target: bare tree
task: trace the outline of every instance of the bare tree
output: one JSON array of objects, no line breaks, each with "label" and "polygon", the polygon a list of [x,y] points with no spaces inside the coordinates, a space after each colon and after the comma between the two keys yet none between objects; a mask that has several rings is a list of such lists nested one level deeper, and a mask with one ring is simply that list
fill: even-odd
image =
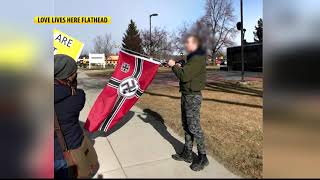
[{"label": "bare tree", "polygon": [[194,34],[198,35],[201,39],[204,47],[214,58],[215,54],[223,49],[222,48],[230,46],[234,44],[233,40],[237,32],[236,27],[235,29],[236,20],[233,9],[231,0],[206,0],[205,8],[206,12],[204,16],[202,17],[194,23],[190,25],[185,24],[181,27],[178,30],[175,34],[175,47],[174,45],[176,51],[180,51],[184,48],[182,46],[184,41],[187,34]]},{"label": "bare tree", "polygon": [[183,52],[184,50],[183,44],[186,36],[188,34],[190,30],[190,25],[186,23],[183,23],[183,25],[179,27],[176,31],[172,33],[172,45],[175,51],[179,53]]},{"label": "bare tree", "polygon": [[206,0],[206,14],[198,23],[202,24],[203,26],[208,28],[209,37],[205,38],[211,42],[206,42],[211,52],[212,56],[217,52],[223,47],[227,47],[233,44],[233,40],[237,32],[236,27],[235,29],[236,19],[234,13],[234,11],[231,0]]},{"label": "bare tree", "polygon": [[97,53],[102,53],[100,54],[104,53],[107,56],[111,54],[114,47],[114,44],[111,39],[111,34],[106,33],[104,36],[102,35],[97,36],[94,40],[94,52]]},{"label": "bare tree", "polygon": [[80,58],[89,58],[89,51],[88,50],[84,48],[81,53],[79,57]]},{"label": "bare tree", "polygon": [[85,58],[83,57],[88,58],[89,58],[89,52],[87,48],[83,48],[79,57],[80,58]]},{"label": "bare tree", "polygon": [[[163,28],[158,27],[154,27],[152,31],[152,38],[151,55],[156,58],[164,59],[172,56],[172,54],[174,50],[170,33]],[[150,34],[149,30],[142,30],[141,33],[142,42],[142,46],[145,52],[150,52]]]}]

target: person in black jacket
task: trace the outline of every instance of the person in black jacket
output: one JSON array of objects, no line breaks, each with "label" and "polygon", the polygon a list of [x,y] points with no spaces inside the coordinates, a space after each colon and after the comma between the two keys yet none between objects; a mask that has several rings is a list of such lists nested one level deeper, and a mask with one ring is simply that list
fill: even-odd
[{"label": "person in black jacket", "polygon": [[[59,55],[54,55],[54,109],[68,148],[73,149],[80,147],[84,136],[83,131],[80,125],[79,120],[79,116],[80,112],[83,108],[85,103],[85,94],[83,90],[77,88],[77,65],[74,59],[66,55]],[[56,178],[68,178],[67,163],[64,159],[62,150],[57,137],[55,133],[54,140],[54,170]]]}]

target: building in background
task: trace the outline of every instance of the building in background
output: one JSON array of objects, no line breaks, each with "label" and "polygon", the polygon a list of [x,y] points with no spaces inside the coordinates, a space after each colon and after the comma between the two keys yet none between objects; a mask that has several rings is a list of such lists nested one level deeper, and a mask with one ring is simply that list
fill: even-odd
[{"label": "building in background", "polygon": [[118,61],[119,57],[118,55],[109,55],[111,56],[107,57],[106,62],[107,66],[108,65],[116,66]]},{"label": "building in background", "polygon": [[90,70],[92,66],[102,66],[104,69],[106,64],[106,59],[105,54],[97,54],[89,53],[89,68]]},{"label": "building in background", "polygon": [[[257,71],[262,72],[263,70],[263,61],[262,56],[263,58],[262,49],[262,43],[258,43],[255,42],[251,43],[246,43],[244,46],[244,63],[245,71]],[[227,48],[227,62],[228,70],[236,70],[238,71],[242,69],[241,54],[241,46],[234,46],[236,47],[231,47]]]},{"label": "building in background", "polygon": [[94,67],[105,68],[107,67],[105,66],[111,66],[115,67],[117,64],[119,57],[118,55],[111,55],[107,57],[106,58],[105,54],[101,54],[89,53],[89,55],[85,56],[80,56],[77,62],[79,66],[80,67],[84,68],[88,68],[90,69]]}]

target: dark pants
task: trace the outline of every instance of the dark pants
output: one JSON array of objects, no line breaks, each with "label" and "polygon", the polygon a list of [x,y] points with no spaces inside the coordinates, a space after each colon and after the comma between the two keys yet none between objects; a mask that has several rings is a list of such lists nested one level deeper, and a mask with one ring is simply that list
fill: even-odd
[{"label": "dark pants", "polygon": [[68,171],[67,162],[64,160],[54,160],[54,173],[55,179],[66,179],[71,178],[68,175]]},{"label": "dark pants", "polygon": [[185,132],[185,146],[188,150],[192,150],[194,138],[195,140],[197,145],[198,153],[201,154],[206,154],[204,139],[204,134],[201,127],[200,122],[200,111],[202,99],[202,95],[190,95],[182,94],[181,99],[181,105],[182,121],[182,125]]}]

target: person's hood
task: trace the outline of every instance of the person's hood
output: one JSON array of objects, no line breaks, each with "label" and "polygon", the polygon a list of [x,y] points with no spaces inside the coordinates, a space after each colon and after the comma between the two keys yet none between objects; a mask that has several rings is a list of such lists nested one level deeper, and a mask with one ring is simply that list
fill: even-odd
[{"label": "person's hood", "polygon": [[54,84],[54,103],[56,103],[60,102],[65,99],[71,96],[71,89],[63,85],[58,84]]},{"label": "person's hood", "polygon": [[54,55],[54,78],[62,80],[67,78],[71,76],[71,75],[77,71],[77,64],[75,60],[69,56],[62,54],[58,54]]}]

